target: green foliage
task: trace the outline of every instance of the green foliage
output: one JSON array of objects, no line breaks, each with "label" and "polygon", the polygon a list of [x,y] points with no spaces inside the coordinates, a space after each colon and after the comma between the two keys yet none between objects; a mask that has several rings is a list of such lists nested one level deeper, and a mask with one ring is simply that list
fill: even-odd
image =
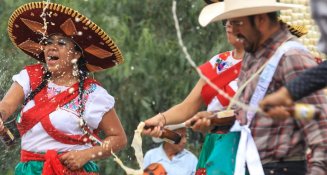
[{"label": "green foliage", "polygon": [[[54,3],[59,3],[77,10],[104,29],[119,47],[125,59],[124,63],[108,70],[95,73],[95,79],[101,83],[116,100],[115,108],[128,137],[128,146],[117,154],[128,167],[138,168],[133,149],[130,146],[134,132],[139,122],[144,120],[181,102],[192,89],[199,78],[196,72],[187,61],[178,43],[172,15],[172,1],[162,0],[140,0],[136,1],[118,0],[53,0]],[[231,49],[227,43],[224,30],[219,23],[214,23],[203,29],[198,23],[198,16],[204,5],[203,1],[183,0],[185,1],[177,1],[177,13],[184,42],[191,56],[199,66],[218,53]],[[15,47],[11,42],[7,33],[7,22],[12,12],[20,6],[31,1],[23,0],[0,0],[0,34],[1,38],[0,55],[0,95],[1,99],[12,83],[11,77],[20,71],[24,65],[36,63],[33,59],[29,58]],[[20,147],[18,143],[13,149],[5,150],[1,143],[0,172],[12,171],[19,161],[20,155]],[[122,170],[112,158],[96,161],[100,167],[102,174],[124,174]],[[189,131],[189,147],[197,156],[200,151],[202,135]],[[144,152],[156,146],[148,136],[143,136],[143,148]],[[11,126],[17,139],[19,135],[15,127]]]}]

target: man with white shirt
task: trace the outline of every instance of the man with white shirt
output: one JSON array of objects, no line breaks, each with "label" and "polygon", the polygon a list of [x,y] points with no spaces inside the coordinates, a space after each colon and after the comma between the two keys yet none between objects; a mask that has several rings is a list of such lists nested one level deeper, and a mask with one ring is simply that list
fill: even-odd
[{"label": "man with white shirt", "polygon": [[[187,129],[185,128],[185,124],[178,124],[176,125],[168,125],[164,127],[171,130],[172,130],[178,133],[182,136],[180,143],[176,145],[171,143],[165,142],[158,147],[150,150],[145,154],[144,161],[144,169],[150,165],[150,164],[157,163],[161,164],[165,169],[168,175],[195,175],[196,166],[198,161],[195,155],[189,151],[185,149],[187,141]],[[153,142],[159,143],[163,141],[162,139],[158,138],[153,138]]]}]

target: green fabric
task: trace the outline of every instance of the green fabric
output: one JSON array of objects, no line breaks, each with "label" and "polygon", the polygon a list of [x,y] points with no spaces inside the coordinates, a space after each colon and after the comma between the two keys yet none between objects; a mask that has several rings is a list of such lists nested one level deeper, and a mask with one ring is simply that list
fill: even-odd
[{"label": "green fabric", "polygon": [[201,151],[198,161],[196,169],[197,170],[201,168],[205,168],[206,167],[206,163],[214,148],[215,144],[216,141],[224,137],[227,134],[223,134],[209,133],[211,134],[207,134],[203,145]]},{"label": "green fabric", "polygon": [[207,174],[214,175],[230,175],[234,174],[235,164],[235,162],[238,146],[240,138],[240,132],[230,132],[222,138],[216,141],[215,144],[214,148],[211,154],[206,163]]},{"label": "green fabric", "polygon": [[[25,163],[21,162],[19,163],[18,164],[15,169],[15,175],[41,175],[42,173],[44,161],[30,161]],[[99,168],[94,162],[90,161],[84,165],[83,168],[86,172],[93,172],[97,173],[101,170]],[[44,155],[46,153],[39,153]],[[60,154],[62,153],[57,153]]]}]

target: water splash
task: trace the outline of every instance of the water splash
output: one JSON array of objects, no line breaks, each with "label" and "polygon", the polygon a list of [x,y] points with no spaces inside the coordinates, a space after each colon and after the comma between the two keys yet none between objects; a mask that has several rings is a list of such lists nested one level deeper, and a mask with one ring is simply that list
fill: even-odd
[{"label": "water splash", "polygon": [[135,152],[135,156],[139,165],[140,169],[136,170],[128,167],[124,165],[122,161],[111,151],[112,155],[116,158],[114,160],[124,169],[127,174],[128,175],[143,175],[143,157],[142,144],[142,140],[141,133],[145,124],[144,122],[140,122],[136,130],[135,131],[133,140],[131,146],[134,148]]}]

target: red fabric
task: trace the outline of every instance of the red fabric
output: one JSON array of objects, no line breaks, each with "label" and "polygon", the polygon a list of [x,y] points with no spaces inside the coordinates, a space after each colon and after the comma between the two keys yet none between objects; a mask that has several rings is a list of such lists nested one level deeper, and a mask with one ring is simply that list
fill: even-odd
[{"label": "red fabric", "polygon": [[231,52],[229,51],[219,54],[219,58],[220,58],[225,61],[226,61],[228,57],[229,57]]},{"label": "red fabric", "polygon": [[45,69],[43,65],[41,64],[38,64],[34,65],[26,66],[22,69],[25,69],[27,72],[29,76],[30,80],[31,90],[33,90],[37,88],[37,87],[42,81],[44,75]]},{"label": "red fabric", "polygon": [[[238,62],[238,63],[219,74],[218,75],[214,68],[213,70],[211,63],[209,62],[206,63],[199,67],[199,68],[202,72],[209,80],[226,93],[231,96],[235,94],[234,90],[228,85],[231,81],[237,78],[241,68],[242,61]],[[206,105],[208,106],[209,104],[216,95],[219,100],[220,102],[223,106],[227,106],[229,104],[229,100],[224,97],[221,95],[213,88],[212,88],[208,83],[203,86],[201,91],[201,95]]]},{"label": "red fabric", "polygon": [[308,153],[307,156],[307,163],[309,169],[311,165],[311,153]]},{"label": "red fabric", "polygon": [[48,150],[46,154],[44,155],[37,153],[29,152],[25,150],[21,150],[21,162],[38,161],[45,161],[43,167],[43,171],[42,175],[77,175],[75,174],[82,175],[97,175],[100,173],[91,172],[87,172],[82,168],[75,170],[71,170],[61,163],[59,159],[59,158],[66,153],[63,153],[57,156],[57,152],[53,150]]},{"label": "red fabric", "polygon": [[43,167],[43,171],[42,175],[63,175],[63,171],[64,169],[59,159],[65,153],[58,155],[57,156],[57,151],[53,150],[48,150],[44,155],[27,151],[23,150],[21,150],[21,162],[36,161],[45,161]]},{"label": "red fabric", "polygon": [[317,57],[315,57],[315,61],[319,64],[322,63],[322,59]]},{"label": "red fabric", "polygon": [[[229,104],[229,100],[222,95],[220,94],[218,94],[216,95],[218,99],[222,106],[228,106]],[[228,85],[229,83],[223,87],[222,90],[224,90],[225,94],[226,93],[231,97],[233,97],[235,95],[235,91]]]},{"label": "red fabric", "polygon": [[196,175],[206,175],[206,171],[207,173],[206,168],[201,168],[197,170],[195,174]]},{"label": "red fabric", "polygon": [[[84,135],[68,135],[56,129],[51,123],[48,115],[59,107],[61,107],[69,102],[78,96],[78,82],[71,87],[52,98],[48,100],[47,91],[47,87],[44,87],[34,98],[35,106],[23,113],[21,117],[21,123],[17,125],[19,131],[21,136],[22,136],[39,122],[40,122],[47,133],[56,140],[62,143],[69,144],[83,144],[88,143],[91,141],[88,136]],[[43,76],[43,72],[44,70],[42,64],[30,66],[25,67],[25,68],[29,74],[32,89],[34,89],[41,83]],[[99,83],[92,79],[88,78],[85,79],[84,88],[89,84],[94,83],[100,85]],[[95,130],[97,135],[98,130]],[[73,91],[69,90],[73,88]]]}]

